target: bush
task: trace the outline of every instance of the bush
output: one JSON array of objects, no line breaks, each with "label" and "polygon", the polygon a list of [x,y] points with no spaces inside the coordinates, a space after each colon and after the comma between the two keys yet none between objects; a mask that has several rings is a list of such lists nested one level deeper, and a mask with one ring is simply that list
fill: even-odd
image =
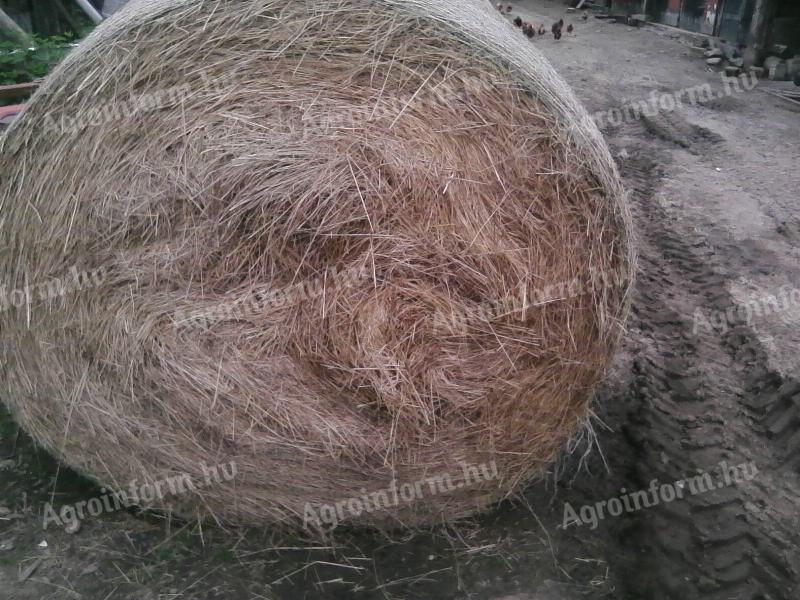
[{"label": "bush", "polygon": [[36,47],[23,47],[17,42],[0,41],[0,84],[5,85],[9,84],[26,83],[46,75],[67,53],[71,47],[70,43],[75,37],[68,35],[61,35],[45,38],[34,35],[33,40]]}]

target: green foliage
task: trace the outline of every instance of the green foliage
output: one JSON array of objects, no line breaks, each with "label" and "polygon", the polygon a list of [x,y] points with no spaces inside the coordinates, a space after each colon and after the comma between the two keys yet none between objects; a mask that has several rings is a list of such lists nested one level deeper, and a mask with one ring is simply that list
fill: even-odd
[{"label": "green foliage", "polygon": [[34,48],[26,48],[16,42],[0,41],[0,84],[11,84],[28,82],[44,76],[51,70],[53,66],[63,58],[70,49],[70,42],[74,41],[74,37],[70,35],[61,35],[45,38],[35,35],[33,37]]}]

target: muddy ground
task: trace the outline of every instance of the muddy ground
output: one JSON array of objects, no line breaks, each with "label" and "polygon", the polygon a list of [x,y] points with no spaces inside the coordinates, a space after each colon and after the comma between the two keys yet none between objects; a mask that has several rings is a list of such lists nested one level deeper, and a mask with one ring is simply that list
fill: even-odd
[{"label": "muddy ground", "polygon": [[[799,377],[800,295],[775,307],[763,298],[800,287],[800,108],[762,92],[772,81],[728,93],[718,73],[709,69],[690,43],[658,30],[567,16],[577,30],[556,42],[549,34],[531,41],[547,55],[593,113],[710,83],[718,97],[637,118],[603,120],[602,127],[629,190],[640,247],[640,272],[628,334],[598,399],[596,431],[600,447],[583,459],[583,446],[560,464],[558,474],[528,488],[522,496],[467,524],[390,539],[369,533],[341,532],[328,546],[267,530],[227,530],[122,511],[87,520],[76,534],[57,526],[41,528],[44,502],[69,503],[99,495],[92,484],[56,465],[0,412],[0,599],[144,599],[462,598],[495,600],[650,599],[797,599],[800,595],[800,386]],[[659,483],[673,482],[708,471],[718,488],[589,525],[563,527],[565,502],[577,508]],[[565,13],[560,2],[515,2],[515,15],[548,25]],[[721,462],[754,466],[751,476],[727,486]],[[764,310],[743,311],[730,310],[757,301]]]}]

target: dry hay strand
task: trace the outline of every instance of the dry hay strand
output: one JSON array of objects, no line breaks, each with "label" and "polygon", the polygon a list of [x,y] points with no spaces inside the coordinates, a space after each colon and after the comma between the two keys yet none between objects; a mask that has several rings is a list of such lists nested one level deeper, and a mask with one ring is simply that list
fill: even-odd
[{"label": "dry hay strand", "polygon": [[[545,471],[587,423],[592,390],[602,375],[622,329],[634,260],[627,210],[617,172],[597,128],[550,65],[486,4],[462,0],[316,0],[312,2],[151,0],[134,2],[100,27],[56,69],[2,140],[0,263],[4,309],[0,314],[3,397],[24,429],[62,461],[113,490],[185,475],[202,482],[204,466],[235,464],[234,480],[138,502],[158,509],[188,505],[224,521],[299,525],[310,507],[340,504],[335,522],[386,527],[435,523],[468,515],[506,497]],[[483,465],[483,477],[466,482],[464,465]],[[404,485],[415,497],[379,499]],[[376,508],[342,500],[375,497]]]}]

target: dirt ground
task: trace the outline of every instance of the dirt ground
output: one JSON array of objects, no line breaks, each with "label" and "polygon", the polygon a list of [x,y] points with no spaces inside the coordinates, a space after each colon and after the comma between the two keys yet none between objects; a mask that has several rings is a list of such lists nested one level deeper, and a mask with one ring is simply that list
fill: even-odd
[{"label": "dirt ground", "polygon": [[[719,97],[637,118],[604,118],[602,127],[629,190],[640,249],[640,270],[627,337],[598,399],[596,430],[601,451],[577,447],[548,478],[528,488],[522,496],[469,523],[390,539],[370,533],[342,531],[327,545],[268,530],[226,530],[207,524],[169,522],[152,515],[118,512],[86,520],[76,534],[57,526],[41,528],[44,502],[69,503],[99,495],[92,484],[57,466],[0,412],[0,597],[15,600],[76,598],[148,600],[358,598],[453,598],[499,600],[648,599],[795,599],[800,597],[800,351],[800,295],[785,293],[800,286],[800,108],[762,92],[772,81],[728,93],[718,72],[710,70],[691,44],[648,26],[640,29],[570,14],[575,31],[556,42],[550,34],[533,39],[594,114],[658,95],[674,97],[688,88],[709,83]],[[721,462],[756,467],[750,479],[613,518],[564,528],[565,503],[577,508],[648,487],[653,479],[668,484],[706,471],[722,482]],[[522,18],[548,25],[565,14],[562,3],[529,0],[513,5]],[[787,296],[777,308],[763,298]]]}]

